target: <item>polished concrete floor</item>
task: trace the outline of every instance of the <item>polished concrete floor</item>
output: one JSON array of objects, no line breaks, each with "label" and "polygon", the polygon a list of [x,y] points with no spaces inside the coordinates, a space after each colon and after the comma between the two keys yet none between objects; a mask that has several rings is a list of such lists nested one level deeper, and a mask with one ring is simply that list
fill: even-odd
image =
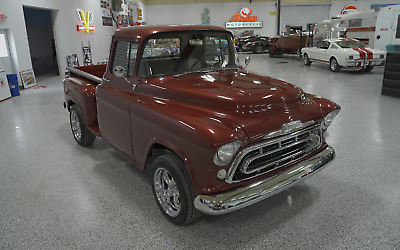
[{"label": "polished concrete floor", "polygon": [[[329,129],[330,135],[327,141],[336,149],[337,157],[333,163],[323,171],[299,184],[270,198],[239,211],[218,217],[205,215],[197,223],[184,227],[176,226],[168,222],[161,214],[152,195],[149,179],[99,138],[90,147],[81,147],[74,140],[70,131],[68,113],[62,106],[63,98],[62,78],[57,76],[37,79],[44,88],[22,90],[21,96],[0,102],[0,248],[5,249],[400,249],[400,98],[381,95],[383,68],[377,68],[369,73],[351,72],[332,73],[326,65],[313,64],[308,68],[294,56],[271,58],[266,54],[258,55],[249,54],[251,58],[249,70],[279,78],[297,85],[310,92],[330,99],[342,105],[342,110]],[[242,61],[247,54],[241,54]]]}]

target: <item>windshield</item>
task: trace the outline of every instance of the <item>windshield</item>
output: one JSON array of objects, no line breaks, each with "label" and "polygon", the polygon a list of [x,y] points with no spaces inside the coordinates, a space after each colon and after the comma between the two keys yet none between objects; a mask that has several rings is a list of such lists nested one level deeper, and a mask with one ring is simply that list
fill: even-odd
[{"label": "windshield", "polygon": [[364,48],[367,46],[363,43],[358,41],[352,40],[344,40],[342,41],[337,41],[336,44],[340,47],[345,49],[350,48]]},{"label": "windshield", "polygon": [[241,66],[239,62],[237,53],[234,47],[231,34],[226,32],[214,32],[178,33],[174,32],[169,34],[157,35],[152,37],[146,41],[144,48],[141,62],[140,62],[138,75],[142,77],[155,77],[188,73],[236,67]]}]

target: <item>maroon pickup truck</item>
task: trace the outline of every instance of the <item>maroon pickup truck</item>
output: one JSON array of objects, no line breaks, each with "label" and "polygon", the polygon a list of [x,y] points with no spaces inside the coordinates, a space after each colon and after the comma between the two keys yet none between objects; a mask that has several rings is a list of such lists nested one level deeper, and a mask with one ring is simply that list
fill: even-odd
[{"label": "maroon pickup truck", "polygon": [[298,87],[277,79],[246,71],[241,65],[234,47],[232,35],[228,30],[216,26],[186,25],[182,26],[149,26],[122,28],[113,35],[108,65],[102,65],[68,68],[69,74],[64,81],[65,100],[64,105],[70,113],[70,121],[72,133],[77,143],[83,146],[93,143],[96,137],[100,137],[142,171],[150,166],[153,193],[161,212],[173,223],[184,225],[196,220],[204,213],[214,215],[224,214],[247,206],[277,193],[322,169],[334,158],[334,150],[325,142],[326,130],[340,110],[340,106],[329,100],[304,92]]}]

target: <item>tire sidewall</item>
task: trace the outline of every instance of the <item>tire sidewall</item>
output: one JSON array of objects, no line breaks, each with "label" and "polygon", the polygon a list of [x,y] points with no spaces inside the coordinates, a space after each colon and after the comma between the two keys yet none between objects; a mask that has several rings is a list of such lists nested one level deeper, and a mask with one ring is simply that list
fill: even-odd
[{"label": "tire sidewall", "polygon": [[[71,108],[70,113],[70,125],[71,131],[76,142],[81,145],[83,144],[83,135],[85,126],[81,112],[78,106],[77,105],[73,105]],[[81,132],[81,138],[79,139],[77,139],[72,128],[72,120],[71,116],[73,111],[75,112],[79,120],[79,124]]]},{"label": "tire sidewall", "polygon": [[310,64],[310,60],[307,53],[305,53],[304,56],[304,64],[307,66],[311,65]]},{"label": "tire sidewall", "polygon": [[[337,58],[332,57],[334,58],[331,58],[330,63],[330,67],[331,71],[336,72],[340,71],[339,70],[339,66],[340,67],[336,59]],[[332,67],[333,65],[334,67],[334,68]]]},{"label": "tire sidewall", "polygon": [[[160,210],[165,217],[174,224],[181,225],[185,224],[189,211],[189,201],[186,197],[191,196],[186,193],[191,191],[185,190],[183,182],[176,168],[170,165],[170,162],[167,161],[161,156],[154,161],[151,168],[151,179],[152,189],[153,195]],[[160,204],[158,200],[155,192],[154,183],[154,176],[156,172],[159,168],[163,168],[169,172],[175,181],[178,188],[181,206],[179,214],[175,218],[168,215]]]}]

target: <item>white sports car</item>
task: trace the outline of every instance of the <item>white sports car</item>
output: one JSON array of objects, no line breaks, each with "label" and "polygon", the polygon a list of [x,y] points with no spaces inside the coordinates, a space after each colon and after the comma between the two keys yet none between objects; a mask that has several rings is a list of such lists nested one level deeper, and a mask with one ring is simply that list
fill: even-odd
[{"label": "white sports car", "polygon": [[376,65],[380,65],[385,59],[386,52],[381,50],[367,48],[365,44],[355,39],[343,38],[332,38],[323,40],[317,47],[306,47],[301,49],[301,53],[303,56],[304,64],[308,66],[314,61],[330,64],[330,69],[335,72],[340,72],[341,67],[345,67],[359,70],[363,70],[367,72],[371,71]]}]

